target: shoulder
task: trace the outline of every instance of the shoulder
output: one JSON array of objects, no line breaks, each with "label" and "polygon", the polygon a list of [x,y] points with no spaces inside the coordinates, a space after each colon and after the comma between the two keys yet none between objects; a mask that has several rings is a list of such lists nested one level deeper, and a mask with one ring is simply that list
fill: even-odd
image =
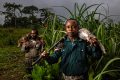
[{"label": "shoulder", "polygon": [[41,43],[43,45],[45,45],[45,41],[43,37],[39,36],[37,37],[37,41]]}]

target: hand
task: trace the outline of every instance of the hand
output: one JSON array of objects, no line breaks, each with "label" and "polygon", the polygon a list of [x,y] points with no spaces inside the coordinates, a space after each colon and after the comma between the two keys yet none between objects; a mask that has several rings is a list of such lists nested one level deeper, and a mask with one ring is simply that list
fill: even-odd
[{"label": "hand", "polygon": [[44,51],[39,55],[43,58],[46,58],[50,55],[46,52],[48,51]]},{"label": "hand", "polygon": [[55,48],[54,51],[59,51],[60,49],[59,48]]},{"label": "hand", "polygon": [[90,37],[88,41],[90,44],[91,45],[92,45],[96,46],[98,42],[97,38],[95,37]]}]

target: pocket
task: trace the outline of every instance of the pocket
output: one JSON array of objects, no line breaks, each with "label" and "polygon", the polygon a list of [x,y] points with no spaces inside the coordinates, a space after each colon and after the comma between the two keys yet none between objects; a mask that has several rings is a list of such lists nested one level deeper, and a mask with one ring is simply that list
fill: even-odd
[{"label": "pocket", "polygon": [[80,64],[83,60],[84,61],[86,54],[84,49],[80,49],[77,51],[79,51],[76,56],[78,56],[76,58],[76,62],[79,63],[80,61]]}]

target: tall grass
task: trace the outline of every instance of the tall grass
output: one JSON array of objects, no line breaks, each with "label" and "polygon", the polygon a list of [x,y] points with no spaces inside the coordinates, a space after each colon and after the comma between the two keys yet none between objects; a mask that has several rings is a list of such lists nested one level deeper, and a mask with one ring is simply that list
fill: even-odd
[{"label": "tall grass", "polygon": [[1,36],[0,41],[0,47],[6,47],[11,45],[15,46],[13,45],[17,45],[17,43],[18,39],[30,31],[30,29],[22,29],[8,28],[0,28],[0,38]]},{"label": "tall grass", "polygon": [[108,66],[115,61],[119,60],[120,62],[120,58],[114,58],[110,60],[109,60],[105,66],[103,68],[99,74],[97,75],[96,76],[93,80],[101,80],[102,79],[102,75],[107,73],[116,72],[120,71],[120,68],[118,69],[107,70]]},{"label": "tall grass", "polygon": [[[48,25],[44,30],[43,34],[42,32],[42,36],[44,39],[46,44],[45,47],[46,51],[47,50],[54,44],[64,35],[63,26],[58,20],[57,16],[55,14],[53,18],[51,21],[51,17],[49,18],[48,19],[47,25]],[[58,68],[59,70],[58,64],[50,65],[45,62],[44,61],[44,65],[39,64],[41,65],[36,65],[33,70],[32,77],[36,80],[57,80],[58,78],[59,73],[58,70],[59,72]],[[52,50],[48,53],[52,54],[53,51]]]},{"label": "tall grass", "polygon": [[[80,26],[88,29],[94,34],[95,34],[98,39],[105,47],[107,54],[103,56],[100,60],[101,61],[96,62],[96,65],[92,65],[90,66],[89,75],[89,80],[102,80],[105,75],[108,74],[115,79],[119,79],[118,78],[120,75],[120,65],[119,67],[120,61],[120,48],[119,50],[120,44],[120,36],[119,38],[120,32],[120,23],[114,23],[104,22],[103,20],[107,19],[106,18],[105,14],[99,13],[97,11],[102,4],[95,4],[88,6],[85,4],[81,5],[81,6],[76,3],[75,3],[74,7],[74,11],[69,11],[71,10],[63,6],[58,6],[56,7],[61,7],[65,9],[68,12],[69,18],[73,18],[77,19],[80,23]],[[0,62],[7,61],[11,61],[8,59],[11,59],[11,57],[16,57],[17,56],[13,56],[15,52],[17,54],[14,50],[17,50],[18,53],[18,49],[13,49],[17,44],[17,40],[23,35],[31,31],[31,29],[16,29],[18,28],[2,29],[0,27],[0,53],[1,51],[0,58]],[[64,32],[63,27],[64,23],[61,22],[58,17],[60,16],[53,15],[49,17],[48,17],[46,21],[46,23],[47,27],[42,28],[42,27],[38,29],[40,34],[44,39],[46,44],[45,49],[47,50],[63,36],[64,36]],[[32,74],[32,78],[33,76],[34,80],[57,80],[58,76],[59,70],[58,64],[50,65],[48,65],[48,63],[43,61],[43,64],[37,65],[35,65]],[[100,16],[104,16],[105,17],[101,22],[100,17]],[[10,47],[6,50],[2,50],[6,47],[8,47],[8,46]],[[0,66],[1,67],[4,65],[6,65],[1,63]],[[91,9],[93,7],[95,8],[92,12]],[[65,19],[68,19],[63,16],[61,16]],[[52,54],[53,50],[49,53]],[[12,56],[10,57],[11,53],[12,52]],[[95,68],[95,70],[92,68],[93,67]],[[94,17],[97,16],[99,17]],[[9,51],[10,50],[11,50],[13,51]]]},{"label": "tall grass", "polygon": [[[90,66],[89,76],[89,80],[102,80],[103,75],[109,73],[110,76],[112,76],[111,74],[119,73],[120,68],[114,69],[114,65],[116,67],[118,67],[119,62],[115,62],[116,60],[120,60],[120,58],[113,58],[116,57],[120,57],[120,48],[119,50],[120,44],[120,40],[119,36],[120,24],[111,23],[107,23],[102,20],[101,22],[100,17],[102,16],[107,17],[104,14],[100,13],[97,12],[97,11],[102,4],[95,4],[88,6],[85,4],[81,5],[81,6],[76,3],[75,3],[74,7],[74,11],[72,11],[69,9],[63,6],[55,6],[57,7],[61,7],[65,9],[68,12],[69,18],[73,18],[78,20],[80,22],[80,26],[88,29],[94,34],[95,34],[98,39],[105,47],[107,54],[102,57],[96,64],[98,65],[93,67],[95,68],[96,66],[95,73],[93,68],[92,67],[93,65]],[[46,27],[45,32],[44,30],[43,36],[46,42],[46,49],[49,49],[54,43],[60,39],[60,37],[64,35],[63,30],[63,23],[60,23],[56,16],[55,15],[53,19],[49,18],[47,22],[48,27]],[[38,74],[40,74],[42,74],[38,76],[37,76],[35,80],[42,80],[44,78],[43,74],[50,77],[46,79],[54,79],[53,75],[55,71],[49,73],[45,72],[44,71],[49,71],[49,69],[53,71],[53,68],[51,67],[39,67],[38,65],[38,69],[40,70],[35,70],[36,68],[34,70],[34,76]],[[58,69],[59,68],[56,67],[54,67],[57,73]],[[60,16],[64,18],[64,19],[68,19],[66,17],[62,16]],[[92,12],[91,9],[93,7],[95,8]],[[40,76],[41,76],[43,78],[41,79]],[[112,66],[110,65],[112,62]],[[46,64],[46,66],[50,66],[48,65]],[[44,73],[41,73],[42,71]],[[57,66],[57,64],[55,65]],[[105,21],[105,18],[104,19]],[[36,73],[37,72],[39,73]]]},{"label": "tall grass", "polygon": [[45,39],[46,43],[46,47],[49,48],[62,37],[64,33],[63,29],[63,25],[59,22],[57,16],[55,15],[52,21],[51,18],[48,18],[48,22],[47,25],[49,26],[44,29],[43,38]]}]

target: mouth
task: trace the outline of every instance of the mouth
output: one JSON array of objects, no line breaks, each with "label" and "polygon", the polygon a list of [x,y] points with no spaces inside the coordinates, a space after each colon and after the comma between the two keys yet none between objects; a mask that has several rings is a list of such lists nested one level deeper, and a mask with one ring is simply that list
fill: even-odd
[{"label": "mouth", "polygon": [[75,36],[75,32],[68,32],[67,35],[73,37],[71,36]]}]

